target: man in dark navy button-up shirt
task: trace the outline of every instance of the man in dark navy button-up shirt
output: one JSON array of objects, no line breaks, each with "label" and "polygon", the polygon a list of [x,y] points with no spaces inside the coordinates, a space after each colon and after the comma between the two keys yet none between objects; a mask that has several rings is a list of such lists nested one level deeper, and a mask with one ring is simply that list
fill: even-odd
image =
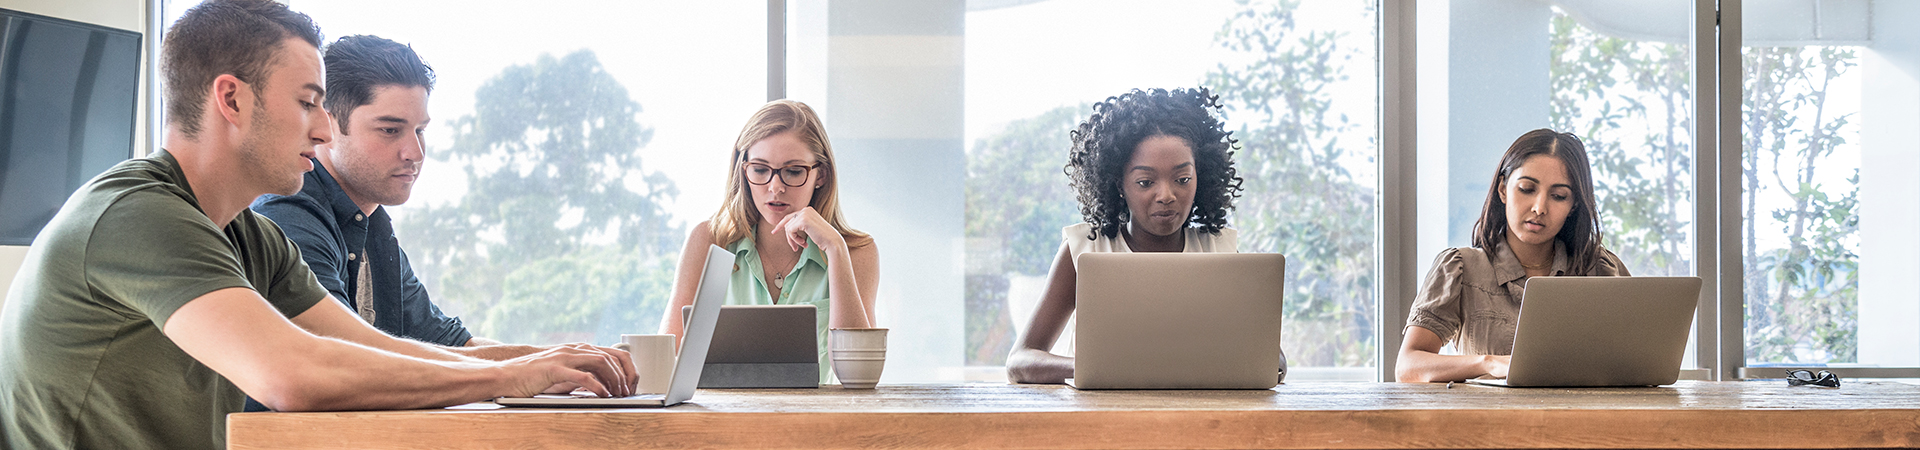
[{"label": "man in dark navy button-up shirt", "polygon": [[[384,208],[376,207],[370,216],[358,209],[323,164],[316,163],[315,169],[306,174],[301,192],[293,196],[265,195],[256,200],[251,209],[274,220],[296,244],[322,286],[375,327],[391,335],[451,347],[493,343],[483,339],[475,340],[459,318],[447,316],[434,304],[413,271],[394,234],[391,221]],[[377,299],[369,305],[360,301],[367,298]],[[364,279],[359,276],[363,273],[371,275]]]},{"label": "man in dark navy button-up shirt", "polygon": [[322,286],[367,322],[390,335],[440,345],[453,352],[484,359],[504,360],[539,351],[546,347],[508,345],[472,336],[459,319],[446,316],[430,299],[398,243],[385,205],[401,205],[408,199],[424,159],[423,129],[428,123],[427,101],[433,82],[432,70],[408,46],[374,36],[346,36],[325,48],[326,85],[325,109],[331,115],[332,141],[315,147],[314,170],[306,174],[301,192],[291,196],[267,195],[257,198],[250,208],[274,221],[298,247]]}]

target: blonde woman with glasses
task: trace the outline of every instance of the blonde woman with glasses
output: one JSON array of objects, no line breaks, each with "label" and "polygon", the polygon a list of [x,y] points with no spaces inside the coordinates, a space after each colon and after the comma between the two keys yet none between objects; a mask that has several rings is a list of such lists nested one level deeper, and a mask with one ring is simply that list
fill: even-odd
[{"label": "blonde woman with glasses", "polygon": [[828,381],[827,329],[872,327],[878,280],[878,251],[871,236],[848,227],[838,205],[836,169],[830,144],[818,116],[804,103],[782,99],[762,106],[752,117],[739,136],[732,150],[725,199],[718,212],[692,229],[681,259],[672,298],[663,319],[663,329],[678,337],[683,331],[681,308],[692,303],[709,244],[718,245],[736,254],[727,305],[815,305],[821,383]]}]

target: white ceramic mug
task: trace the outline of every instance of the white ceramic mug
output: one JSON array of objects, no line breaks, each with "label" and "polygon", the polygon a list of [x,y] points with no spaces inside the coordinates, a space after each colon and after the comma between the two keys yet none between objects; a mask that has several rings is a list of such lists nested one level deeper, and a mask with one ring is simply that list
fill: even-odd
[{"label": "white ceramic mug", "polygon": [[675,343],[675,336],[668,334],[622,334],[621,344],[616,346],[629,352],[638,375],[636,394],[665,394],[669,388],[676,360]]},{"label": "white ceramic mug", "polygon": [[844,389],[870,389],[875,387],[884,367],[887,328],[837,328],[830,330],[830,354],[834,373]]}]

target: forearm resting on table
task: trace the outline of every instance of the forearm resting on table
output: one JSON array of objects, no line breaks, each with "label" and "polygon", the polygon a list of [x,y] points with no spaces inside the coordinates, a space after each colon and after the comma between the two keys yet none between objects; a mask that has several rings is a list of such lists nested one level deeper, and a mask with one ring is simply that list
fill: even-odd
[{"label": "forearm resting on table", "polygon": [[303,375],[280,390],[284,395],[276,399],[259,398],[263,403],[278,411],[370,410],[435,408],[483,400],[513,394],[494,363],[467,359],[453,361],[418,358],[330,338],[316,338],[317,342],[303,362],[286,371]]},{"label": "forearm resting on table", "polygon": [[540,346],[511,344],[474,345],[471,340],[468,347],[441,347],[446,351],[478,359],[493,361],[501,361],[519,357],[537,352],[545,348]]},{"label": "forearm resting on table", "polygon": [[1016,383],[1045,384],[1063,384],[1066,378],[1072,378],[1074,371],[1073,359],[1034,348],[1022,348],[1013,352],[1009,357],[1007,363],[1009,380]]},{"label": "forearm resting on table", "polygon": [[[512,391],[511,380],[487,362],[431,361],[336,338],[320,336],[284,317],[252,290],[231,287],[193,299],[170,315],[162,331],[184,352],[226,378],[269,408],[282,411],[305,411],[363,409],[401,409],[445,406],[484,399]],[[324,317],[342,307],[330,300],[323,300],[296,318],[330,324],[335,320]]]}]

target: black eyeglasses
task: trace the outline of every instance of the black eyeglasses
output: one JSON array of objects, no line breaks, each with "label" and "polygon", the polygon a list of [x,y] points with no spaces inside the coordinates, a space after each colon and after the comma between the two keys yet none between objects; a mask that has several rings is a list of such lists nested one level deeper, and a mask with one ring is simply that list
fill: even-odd
[{"label": "black eyeglasses", "polygon": [[811,170],[819,167],[823,164],[817,163],[806,165],[791,165],[775,168],[769,165],[760,163],[746,163],[743,167],[749,183],[755,185],[765,185],[771,182],[773,177],[777,173],[783,184],[790,187],[799,187],[804,185],[808,180]]},{"label": "black eyeglasses", "polygon": [[1810,385],[1836,388],[1840,387],[1840,380],[1838,376],[1826,370],[1821,370],[1817,372],[1801,369],[1796,369],[1787,371],[1787,381],[1790,386],[1795,386]]}]

